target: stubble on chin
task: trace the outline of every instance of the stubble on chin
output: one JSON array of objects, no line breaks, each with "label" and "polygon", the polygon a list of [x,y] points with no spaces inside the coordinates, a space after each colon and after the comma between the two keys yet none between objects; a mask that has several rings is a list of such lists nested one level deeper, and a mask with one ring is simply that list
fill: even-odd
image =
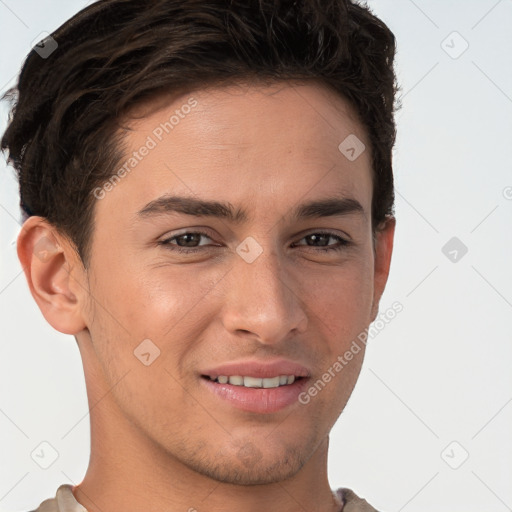
[{"label": "stubble on chin", "polygon": [[[255,485],[266,485],[285,481],[298,473],[310,457],[304,454],[308,451],[304,446],[299,447],[288,445],[282,446],[278,453],[269,451],[259,447],[260,442],[252,441],[240,441],[232,440],[231,447],[225,447],[221,450],[204,444],[192,451],[189,446],[182,446],[179,450],[181,462],[193,471],[218,482],[229,484],[250,486]],[[188,457],[183,456],[188,453]]]}]

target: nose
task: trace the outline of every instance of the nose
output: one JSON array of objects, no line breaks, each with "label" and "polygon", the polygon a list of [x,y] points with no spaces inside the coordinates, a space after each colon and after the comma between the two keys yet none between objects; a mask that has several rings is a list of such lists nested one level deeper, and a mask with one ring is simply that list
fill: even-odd
[{"label": "nose", "polygon": [[238,336],[242,332],[251,334],[262,344],[277,344],[283,340],[303,332],[307,329],[308,319],[296,285],[294,285],[291,273],[282,268],[282,263],[274,252],[264,250],[258,258],[250,263],[239,257],[235,258],[234,266],[227,276],[225,301],[223,305],[222,316],[223,325],[231,333]]}]

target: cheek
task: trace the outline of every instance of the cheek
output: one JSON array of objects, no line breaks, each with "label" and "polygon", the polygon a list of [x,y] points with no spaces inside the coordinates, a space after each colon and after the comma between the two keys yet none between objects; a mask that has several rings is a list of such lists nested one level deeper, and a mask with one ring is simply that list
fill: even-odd
[{"label": "cheek", "polygon": [[96,270],[97,284],[94,294],[101,299],[101,304],[107,312],[111,312],[120,326],[129,329],[134,338],[151,335],[160,335],[173,327],[176,322],[184,318],[208,292],[214,279],[210,279],[209,274],[189,268],[181,268],[164,264],[159,267],[149,265],[145,267],[143,262],[133,262],[129,260],[122,262],[103,261],[101,267]]},{"label": "cheek", "polygon": [[223,273],[218,270],[200,272],[191,268],[172,268],[168,265],[144,270],[133,267],[128,270],[119,266],[108,272],[103,271],[97,279],[97,285],[92,292],[97,300],[93,300],[93,309],[91,334],[96,343],[96,349],[101,359],[106,362],[112,379],[118,378],[135,364],[137,369],[140,363],[133,354],[143,341],[149,339],[155,345],[154,352],[159,354],[155,363],[163,364],[174,372],[181,371],[183,361],[189,353],[194,351],[201,332],[205,330],[214,317],[220,298],[213,300],[215,287],[222,278]]},{"label": "cheek", "polygon": [[195,269],[191,266],[183,268],[166,266],[159,268],[155,268],[138,276],[134,276],[130,285],[130,293],[134,299],[131,304],[127,304],[124,314],[127,320],[132,326],[133,332],[137,332],[139,336],[154,337],[164,343],[171,338],[177,341],[177,346],[173,341],[173,347],[182,345],[187,332],[196,332],[212,318],[214,291],[223,276],[219,269],[201,270]]},{"label": "cheek", "polygon": [[[123,279],[121,273],[107,272],[96,279],[95,286],[91,287],[91,311],[87,322],[94,349],[94,357],[105,378],[103,393],[110,388],[118,406],[138,425],[141,418],[156,418],[160,415],[167,429],[177,429],[183,420],[165,412],[177,404],[190,402],[190,397],[178,383],[182,379],[180,363],[194,344],[197,320],[193,313],[200,297],[205,295],[204,284],[194,291],[186,289],[186,281],[178,278],[174,280],[161,278],[150,280],[140,274],[130,272],[130,279]],[[191,415],[194,410],[186,411]]]},{"label": "cheek", "polygon": [[354,262],[342,268],[338,268],[304,281],[303,296],[317,318],[326,329],[325,333],[328,339],[342,340],[347,341],[366,328],[370,320],[373,297],[373,274],[371,264],[363,260]]}]

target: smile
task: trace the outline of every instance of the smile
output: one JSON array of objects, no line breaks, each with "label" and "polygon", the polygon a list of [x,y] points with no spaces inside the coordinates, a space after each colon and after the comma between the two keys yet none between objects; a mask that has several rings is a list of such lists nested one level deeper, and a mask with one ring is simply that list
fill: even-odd
[{"label": "smile", "polygon": [[242,386],[248,388],[275,388],[290,385],[294,383],[297,378],[293,375],[279,375],[274,377],[262,378],[236,375],[232,376],[219,375],[216,379],[209,376],[205,376],[212,381],[222,384],[230,384],[236,386]]}]

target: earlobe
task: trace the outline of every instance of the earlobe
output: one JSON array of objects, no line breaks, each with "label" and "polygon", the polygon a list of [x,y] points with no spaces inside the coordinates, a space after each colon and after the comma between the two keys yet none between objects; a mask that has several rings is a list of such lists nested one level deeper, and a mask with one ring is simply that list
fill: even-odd
[{"label": "earlobe", "polygon": [[376,234],[374,264],[374,293],[371,316],[371,323],[376,319],[378,312],[380,299],[384,291],[388,278],[392,255],[396,220],[394,216],[388,216],[383,227]]},{"label": "earlobe", "polygon": [[86,327],[83,320],[81,298],[83,294],[77,273],[79,269],[74,251],[68,240],[64,237],[49,223],[43,217],[33,216],[25,221],[17,240],[17,248],[18,256],[24,271],[30,291],[46,320],[57,330],[66,334],[75,334],[82,330]]}]

